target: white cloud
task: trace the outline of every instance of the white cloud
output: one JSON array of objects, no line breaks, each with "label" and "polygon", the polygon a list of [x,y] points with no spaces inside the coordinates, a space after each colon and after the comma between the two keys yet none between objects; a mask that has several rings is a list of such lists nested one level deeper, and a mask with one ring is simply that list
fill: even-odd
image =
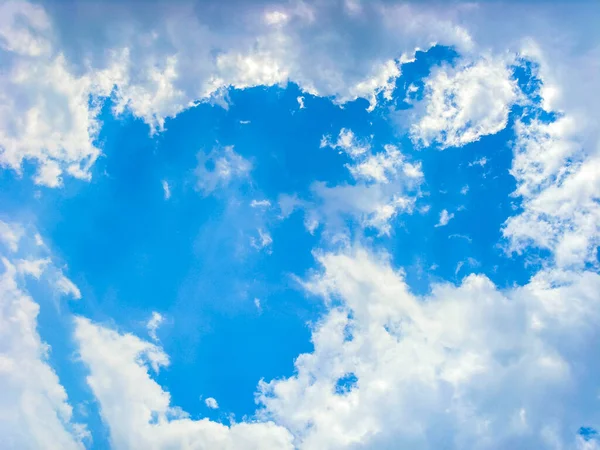
[{"label": "white cloud", "polygon": [[237,179],[242,179],[248,176],[252,168],[251,163],[235,152],[232,146],[228,146],[221,148],[216,148],[208,153],[200,152],[198,155],[198,165],[195,172],[198,179],[197,184],[197,188],[201,191],[203,195],[208,195],[217,189],[221,189],[226,187],[233,181]]},{"label": "white cloud", "polygon": [[9,168],[21,174],[24,161],[34,162],[38,169],[34,179],[36,184],[54,187],[61,185],[65,174],[77,178],[86,180],[90,178],[90,168],[100,154],[95,142],[100,125],[97,119],[100,106],[97,99],[110,93],[113,84],[107,78],[109,72],[104,70],[86,74],[74,74],[64,54],[53,48],[51,20],[42,7],[24,2],[8,2],[0,4],[0,15],[3,19],[0,25],[0,54],[4,62],[0,73],[0,166]]},{"label": "white cloud", "polygon": [[218,403],[215,398],[209,397],[205,399],[205,403],[208,408],[213,409],[218,409],[219,407]]},{"label": "white cloud", "polygon": [[440,214],[439,222],[434,226],[436,227],[440,227],[445,226],[448,224],[450,220],[454,218],[454,214],[453,213],[449,213],[446,209],[443,209]]},{"label": "white cloud", "polygon": [[416,123],[411,126],[410,130],[413,141],[424,146],[429,146],[436,142],[443,148],[454,146],[458,147],[478,140],[483,136],[496,133],[506,127],[510,108],[518,97],[518,88],[512,77],[512,72],[507,66],[510,62],[503,59],[481,58],[474,62],[465,62],[456,67],[443,67],[438,69],[426,80],[423,105],[417,105]]},{"label": "white cloud", "polygon": [[395,87],[395,82],[401,73],[398,64],[393,60],[389,60],[376,65],[366,78],[358,83],[350,89],[350,95],[348,99],[363,98],[369,100],[369,104],[368,111],[373,111],[377,104],[377,96],[381,93],[386,100],[391,100],[393,91]]},{"label": "white cloud", "polygon": [[79,316],[76,320],[75,334],[82,362],[88,367],[90,372],[87,381],[99,403],[103,420],[108,426],[113,447],[120,450],[144,448],[165,449],[187,447],[197,449],[211,448],[236,450],[255,449],[292,449],[292,437],[286,430],[270,422],[243,422],[228,426],[205,419],[193,420],[179,408],[170,405],[170,395],[153,380],[149,371],[155,372],[169,364],[169,359],[160,347],[130,334],[122,334],[94,323]]},{"label": "white cloud", "polygon": [[249,205],[253,208],[264,208],[266,209],[271,207],[271,203],[270,201],[266,199],[260,200],[253,199]]},{"label": "white cloud", "polygon": [[154,341],[159,341],[156,333],[161,324],[164,322],[164,317],[159,313],[153,310],[151,317],[148,321],[146,325],[147,330],[149,335]]},{"label": "white cloud", "polygon": [[78,287],[63,273],[63,269],[54,264],[48,249],[44,245],[40,235],[31,227],[25,227],[18,223],[7,223],[0,220],[0,241],[9,255],[14,258],[11,263],[19,274],[31,276],[38,279],[43,276],[51,287],[54,294],[58,296],[69,296],[75,299],[81,299],[81,293]]},{"label": "white cloud", "polygon": [[55,283],[57,289],[61,294],[71,296],[76,299],[81,299],[81,293],[78,287],[68,278],[60,270],[57,275]]},{"label": "white cloud", "polygon": [[514,149],[515,154],[511,171],[517,182],[516,195],[522,196],[524,209],[522,213],[508,219],[503,230],[504,235],[510,239],[510,250],[521,252],[531,244],[553,251],[556,263],[562,266],[582,265],[596,260],[596,249],[600,242],[600,207],[596,200],[600,194],[600,158],[597,154],[585,152],[579,137],[581,126],[570,116],[564,116],[548,124],[535,120],[527,124],[519,121],[515,127],[517,137]]},{"label": "white cloud", "polygon": [[18,251],[19,243],[24,234],[24,228],[18,224],[11,224],[1,221],[0,222],[0,240],[7,246],[10,251],[14,252]]},{"label": "white cloud", "polygon": [[290,212],[297,207],[305,209],[305,225],[312,234],[320,224],[325,224],[327,231],[336,236],[344,226],[344,218],[351,217],[357,219],[361,226],[374,228],[382,235],[391,233],[391,222],[399,213],[412,212],[416,199],[419,194],[418,189],[423,179],[420,163],[411,163],[394,145],[385,145],[383,151],[375,152],[368,139],[358,139],[351,130],[342,128],[335,142],[327,135],[321,141],[321,148],[327,147],[346,153],[352,161],[345,165],[355,180],[354,184],[346,183],[330,187],[326,182],[314,182],[310,189],[314,197],[313,201],[303,201],[293,197],[280,197],[280,206],[283,214],[284,207]]},{"label": "white cloud", "polygon": [[2,390],[0,397],[0,434],[4,447],[13,449],[39,448],[84,449],[83,440],[90,436],[85,426],[73,422],[71,406],[68,401],[67,394],[49,363],[50,347],[41,338],[37,330],[40,306],[28,293],[26,287],[28,275],[45,282],[36,289],[46,295],[46,288],[54,291],[63,289],[56,286],[58,273],[64,277],[61,271],[52,265],[49,256],[28,252],[32,248],[40,252],[39,246],[35,245],[36,237],[25,228],[17,224],[8,225],[0,221],[0,228],[4,243],[4,248],[0,248],[0,383]]},{"label": "white cloud", "polygon": [[461,195],[465,195],[467,194],[469,190],[469,186],[467,185],[466,185],[462,187],[460,191]]},{"label": "white cloud", "polygon": [[2,261],[4,271],[0,276],[0,339],[2,343],[0,350],[0,382],[3,387],[3,394],[0,398],[0,433],[5,448],[44,448],[85,449],[82,440],[87,434],[85,428],[72,423],[72,408],[68,402],[67,395],[56,374],[47,361],[50,348],[41,340],[37,330],[37,318],[40,306],[24,291],[19,287],[16,268],[4,257]]},{"label": "white cloud", "polygon": [[260,313],[262,310],[261,302],[259,298],[255,298],[254,300],[254,304],[256,308]]},{"label": "white cloud", "polygon": [[346,153],[352,158],[356,158],[367,153],[370,149],[370,145],[367,141],[358,139],[355,135],[353,131],[342,127],[335,142],[332,141],[330,136],[323,136],[320,145],[321,148],[329,147],[333,149],[337,149]]},{"label": "white cloud", "polygon": [[401,173],[408,177],[418,179],[424,177],[419,164],[413,165],[405,161],[405,157],[396,146],[389,144],[384,146],[384,151],[374,154],[370,154],[365,158],[361,158],[353,164],[347,165],[350,172],[356,180],[363,180],[367,182],[388,183],[396,178]]},{"label": "white cloud", "polygon": [[473,161],[468,164],[470,168],[471,167],[477,165],[481,167],[484,167],[487,163],[488,161],[486,157],[480,157],[482,158]]},{"label": "white cloud", "polygon": [[[3,67],[0,73],[0,88],[4,109],[0,108],[0,160],[3,166],[19,171],[23,161],[32,161],[38,168],[37,183],[58,187],[66,174],[88,180],[91,166],[100,153],[97,144],[99,101],[112,93],[117,114],[127,111],[147,122],[153,132],[163,129],[167,119],[202,101],[216,101],[228,87],[240,88],[296,82],[303,91],[342,103],[360,97],[369,100],[371,109],[379,93],[388,99],[402,63],[411,59],[416,49],[428,49],[434,42],[455,47],[470,61],[457,68],[442,68],[429,77],[425,101],[426,109],[412,136],[426,144],[437,140],[441,146],[461,145],[504,127],[507,104],[514,100],[513,84],[505,78],[507,56],[494,59],[477,54],[484,48],[495,55],[522,53],[544,63],[543,97],[546,107],[561,110],[580,102],[588,112],[581,117],[595,118],[594,91],[598,83],[594,73],[598,50],[590,46],[596,27],[588,6],[570,9],[559,3],[532,13],[530,3],[513,3],[500,11],[495,4],[469,5],[458,3],[443,5],[346,1],[339,10],[327,2],[303,2],[268,6],[252,3],[239,6],[231,21],[220,20],[231,12],[220,4],[198,16],[195,1],[156,5],[152,21],[134,1],[99,9],[96,4],[77,5],[78,21],[73,23],[69,2],[49,3],[45,7],[24,2],[3,2],[0,27]],[[557,24],[578,23],[574,39],[555,40]],[[455,95],[456,104],[451,103],[447,94]],[[368,28],[360,18],[369,17]],[[524,45],[524,34],[531,37]]]},{"label": "white cloud", "polygon": [[16,268],[18,272],[27,275],[29,275],[39,280],[47,265],[51,263],[50,258],[45,258],[43,259],[21,259],[16,262]]},{"label": "white cloud", "polygon": [[399,213],[409,213],[413,211],[417,195],[402,194],[403,188],[401,183],[388,184],[384,185],[378,184],[369,185],[361,184],[344,184],[330,187],[324,182],[316,182],[310,187],[315,199],[315,203],[308,203],[305,221],[308,229],[315,230],[321,222],[332,231],[337,232],[339,228],[344,226],[344,219],[348,217],[356,218],[363,228],[372,228],[376,230],[382,235],[388,235],[391,231],[391,222]]},{"label": "white cloud", "polygon": [[[590,272],[579,273],[551,270],[539,272],[526,286],[501,292],[485,276],[471,274],[458,286],[445,283],[434,285],[428,297],[417,297],[411,294],[402,273],[391,269],[387,255],[374,255],[358,248],[337,253],[323,253],[317,256],[323,269],[304,283],[308,292],[324,297],[329,312],[312,328],[313,351],[297,357],[295,375],[261,384],[260,400],[266,407],[264,415],[287,427],[296,435],[299,448],[474,448],[583,448],[577,431],[582,424],[596,427],[600,420],[597,405],[597,351],[592,344],[598,337],[600,314],[600,275]],[[353,380],[343,390],[337,387],[342,380]]]},{"label": "white cloud", "polygon": [[164,199],[166,200],[170,199],[171,195],[170,187],[167,181],[166,180],[162,180],[162,182],[161,182],[164,194]]},{"label": "white cloud", "polygon": [[254,237],[251,238],[250,242],[253,247],[258,250],[266,249],[264,250],[270,254],[271,252],[271,248],[273,241],[271,236],[268,231],[259,228],[257,231],[258,235],[258,238]]},{"label": "white cloud", "polygon": [[[123,23],[123,10],[116,14],[110,10],[105,11],[104,21],[97,24],[99,28],[121,24],[121,49],[115,51],[114,64],[121,69],[117,85],[118,111],[128,109],[151,125],[154,130],[163,129],[167,117],[172,117],[198,101],[208,100],[231,86],[241,89],[261,85],[285,84],[288,80],[297,83],[304,92],[331,98],[340,104],[359,98],[368,99],[372,110],[378,93],[389,99],[394,80],[401,72],[395,59],[406,53],[411,55],[416,48],[431,45],[433,34],[463,48],[471,42],[464,30],[426,9],[402,5],[378,5],[366,8],[378,25],[369,38],[336,39],[333,30],[361,32],[362,27],[353,17],[335,13],[336,21],[319,20],[332,14],[331,5],[303,2],[284,5],[261,11],[262,5],[247,4],[235,11],[239,17],[245,17],[244,23],[210,21],[212,16],[217,18],[227,10],[218,6],[200,17],[196,15],[193,4],[181,4],[177,7],[159,7],[158,16],[163,19],[149,23],[143,16],[136,23]],[[80,8],[81,15],[90,14],[91,8]],[[92,39],[81,29],[82,39]],[[136,12],[123,7],[131,15],[136,16]]]},{"label": "white cloud", "polygon": [[305,105],[304,103],[305,97],[303,96],[299,96],[298,95],[297,100],[299,107],[299,109],[305,109]]}]

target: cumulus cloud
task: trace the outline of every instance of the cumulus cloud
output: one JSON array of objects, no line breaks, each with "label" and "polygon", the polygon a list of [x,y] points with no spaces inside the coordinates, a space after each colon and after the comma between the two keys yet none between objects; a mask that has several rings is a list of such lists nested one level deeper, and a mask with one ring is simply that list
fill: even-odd
[{"label": "cumulus cloud", "polygon": [[[221,96],[225,89],[278,84],[293,80],[304,91],[343,103],[358,98],[368,99],[372,109],[379,98],[388,99],[403,62],[409,61],[417,48],[428,49],[434,42],[453,46],[468,55],[460,67],[445,67],[433,72],[426,85],[425,111],[413,129],[413,138],[425,145],[435,141],[443,147],[466,144],[505,125],[506,109],[515,96],[504,57],[481,57],[478,52],[491,47],[493,55],[504,55],[507,49],[525,54],[544,64],[545,77],[544,90],[545,103],[556,110],[579,102],[594,111],[589,89],[597,85],[592,66],[598,49],[582,47],[574,40],[555,41],[556,17],[570,16],[586,41],[595,26],[586,7],[572,9],[556,4],[532,14],[531,4],[513,3],[500,11],[494,3],[477,7],[463,4],[437,5],[384,2],[346,2],[341,10],[336,3],[322,2],[261,3],[238,4],[234,15],[226,2],[207,9],[195,1],[157,4],[151,19],[135,1],[116,4],[79,3],[68,0],[40,5],[17,1],[3,2],[0,29],[3,68],[0,75],[4,109],[0,110],[0,164],[20,172],[24,160],[37,165],[36,183],[59,187],[65,175],[89,180],[91,166],[100,153],[95,141],[100,124],[98,117],[101,100],[111,95],[115,114],[129,112],[147,122],[153,132],[163,130],[167,119],[194,105]],[[360,17],[369,17],[368,33]],[[531,21],[542,12],[545,20]],[[523,30],[531,37],[524,45]],[[71,20],[75,10],[79,21]]]},{"label": "cumulus cloud", "polygon": [[595,152],[586,152],[578,136],[581,126],[570,116],[564,116],[546,124],[536,119],[527,123],[517,122],[515,129],[517,137],[514,149],[515,154],[511,171],[517,182],[516,195],[522,197],[524,209],[522,213],[507,220],[503,232],[510,241],[510,250],[521,252],[531,244],[552,251],[558,264],[564,266],[582,265],[596,260],[596,249],[600,242],[600,208],[597,199],[600,194],[600,156]]},{"label": "cumulus cloud", "polygon": [[417,111],[414,124],[410,128],[410,133],[414,142],[426,147],[436,143],[442,148],[459,147],[478,140],[483,136],[497,133],[506,127],[511,106],[518,99],[518,89],[509,66],[510,62],[502,58],[493,59],[485,57],[472,62],[464,62],[454,67],[445,66],[438,69],[425,81],[425,91],[422,103],[416,107]]},{"label": "cumulus cloud", "polygon": [[323,298],[329,310],[312,330],[313,351],[297,357],[295,376],[261,383],[259,399],[265,406],[264,415],[285,426],[297,436],[299,448],[477,448],[585,448],[586,443],[577,433],[582,424],[598,425],[597,399],[589,393],[596,392],[598,363],[593,345],[598,336],[600,277],[597,273],[550,270],[539,272],[523,287],[500,291],[483,275],[470,274],[457,286],[445,283],[435,285],[427,297],[413,296],[401,273],[392,268],[386,255],[376,255],[358,247],[335,253],[322,253],[317,256],[322,268],[303,284],[308,291]]},{"label": "cumulus cloud", "polygon": [[[56,286],[56,270],[48,256],[41,258],[37,253],[29,254],[29,248],[36,240],[20,225],[10,225],[0,222],[1,235],[5,237],[7,229],[12,228],[13,232],[8,234],[11,238],[0,244],[0,342],[0,382],[3,392],[0,398],[0,432],[4,447],[12,449],[31,448],[45,448],[84,449],[84,441],[89,435],[86,427],[73,421],[72,409],[65,390],[49,362],[50,347],[44,342],[37,331],[40,306],[27,292],[26,277],[31,276],[44,281],[44,289],[61,292],[62,288]],[[20,239],[13,239],[15,234],[20,234]]]},{"label": "cumulus cloud", "polygon": [[[52,187],[61,186],[65,175],[89,180],[92,165],[101,153],[96,141],[101,124],[98,118],[103,100],[110,96],[115,114],[130,113],[143,119],[154,133],[164,130],[167,120],[202,101],[218,100],[229,87],[241,89],[262,85],[270,86],[293,81],[310,94],[331,97],[339,104],[365,97],[373,110],[380,95],[389,100],[404,54],[412,55],[417,47],[427,47],[437,39],[467,49],[471,44],[468,34],[448,20],[454,9],[448,7],[447,15],[410,5],[362,5],[361,10],[377,24],[365,40],[361,21],[353,14],[338,14],[329,3],[296,2],[281,4],[272,9],[261,3],[240,4],[235,19],[223,22],[222,17],[231,17],[228,4],[217,4],[209,11],[200,3],[189,1],[172,4],[152,4],[156,11],[151,20],[136,2],[103,5],[86,3],[58,2],[41,5],[17,0],[2,3],[0,32],[3,67],[0,73],[0,164],[21,173],[23,161],[31,161],[37,166],[36,183]],[[351,39],[337,39],[334,30],[354,31],[346,34]],[[335,13],[336,21],[320,20]],[[71,21],[74,13],[79,21]]]},{"label": "cumulus cloud", "polygon": [[585,30],[586,18],[582,16],[577,19],[582,29],[576,39],[561,45],[549,45],[548,39],[528,40],[524,43],[522,53],[529,62],[533,77],[533,91],[529,95],[530,105],[521,118],[516,121],[511,172],[518,184],[514,195],[522,199],[522,212],[506,221],[503,233],[509,240],[509,250],[523,252],[531,245],[550,250],[557,264],[564,267],[575,267],[596,262],[599,231],[597,224],[600,216],[600,208],[596,200],[600,194],[600,174],[597,169],[600,158],[600,136],[598,124],[600,109],[597,102],[591,101],[600,81],[597,68],[598,47],[589,48]]},{"label": "cumulus cloud", "polygon": [[292,438],[288,431],[270,422],[241,422],[228,426],[205,419],[193,420],[179,408],[172,406],[170,396],[151,376],[151,372],[156,372],[169,364],[169,359],[160,347],[130,334],[122,334],[114,330],[94,323],[84,317],[76,317],[75,337],[79,346],[80,359],[89,369],[88,383],[99,403],[102,419],[108,426],[112,444],[115,449],[137,449],[141,447],[162,449],[187,447],[197,449],[207,448],[239,450],[252,449],[292,449]]},{"label": "cumulus cloud", "polygon": [[[401,68],[402,56],[435,43],[454,44],[466,55],[457,66],[436,68],[426,81],[423,101],[412,101],[417,122],[409,131],[419,145],[462,146],[505,128],[510,107],[519,97],[510,67],[517,52],[539,64],[541,108],[557,115],[553,120],[521,118],[515,126],[513,173],[524,211],[507,221],[503,230],[513,250],[523,251],[531,244],[551,250],[558,268],[542,270],[525,286],[501,292],[483,275],[468,275],[459,286],[439,283],[426,298],[411,295],[402,276],[385,259],[360,250],[318,256],[323,269],[305,284],[307,291],[324,296],[329,310],[313,330],[314,352],[299,356],[294,376],[260,385],[264,414],[279,424],[246,422],[229,427],[205,420],[192,420],[170,404],[170,396],[149,375],[169,362],[159,346],[79,318],[75,326],[82,360],[90,369],[89,381],[116,448],[195,446],[201,448],[292,448],[292,432],[300,448],[440,448],[598,448],[576,434],[581,425],[597,427],[597,353],[592,344],[598,340],[598,274],[567,270],[595,261],[600,215],[599,139],[597,15],[587,13],[589,6],[548,5],[543,12],[516,4],[496,6],[455,4],[451,7],[348,1],[340,12],[327,2],[284,4],[240,3],[238,18],[219,6],[197,15],[194,3],[158,5],[150,20],[135,3],[56,2],[45,8],[21,1],[0,4],[0,164],[20,174],[26,161],[36,165],[35,183],[58,187],[66,176],[89,180],[92,165],[101,152],[97,145],[101,100],[112,94],[115,114],[130,113],[143,119],[154,133],[164,129],[169,118],[201,101],[217,98],[226,89],[297,82],[302,90],[342,103],[360,97],[368,100],[370,110],[389,95]],[[46,347],[35,330],[38,307],[17,284],[21,275],[55,279],[54,290],[80,297],[82,293],[43,255],[19,255],[7,262],[0,283],[4,320],[0,372],[8,397],[2,398],[3,434],[10,446],[80,448],[83,430],[73,423],[65,392],[46,360]],[[359,223],[389,234],[391,219],[403,211],[411,211],[422,174],[393,147],[373,150],[371,143],[346,130],[324,144],[347,154],[352,182],[337,186],[314,183],[312,199],[280,198],[281,216],[303,207],[307,226],[312,232],[322,223],[338,225],[342,216],[358,217]],[[200,155],[198,190],[207,195],[250,172],[250,163],[228,148]],[[24,229],[0,222],[0,235],[9,256],[19,251]],[[576,32],[557,34],[557,22],[578,23]],[[490,47],[493,58],[475,52]],[[455,24],[469,22],[469,32]],[[522,42],[523,30],[533,38]],[[70,8],[77,8],[77,24]]]},{"label": "cumulus cloud", "polygon": [[218,409],[219,407],[218,403],[215,398],[209,397],[205,399],[205,403],[208,408],[213,409]]},{"label": "cumulus cloud", "polygon": [[0,24],[0,52],[3,62],[0,72],[0,165],[11,169],[21,174],[24,161],[33,162],[37,167],[34,183],[50,187],[62,185],[64,175],[86,180],[90,178],[90,168],[100,154],[95,142],[100,125],[97,118],[101,104],[97,99],[109,95],[112,88],[108,68],[83,75],[73,73],[65,55],[58,49],[54,49],[52,38],[52,22],[42,7],[25,2],[8,1],[0,4],[0,14],[3,18]]},{"label": "cumulus cloud", "polygon": [[216,148],[207,153],[201,152],[198,155],[198,165],[195,172],[197,179],[197,189],[204,195],[208,195],[217,189],[226,187],[232,182],[237,179],[242,179],[250,174],[252,167],[251,163],[235,152],[232,146],[227,146],[222,148]]}]

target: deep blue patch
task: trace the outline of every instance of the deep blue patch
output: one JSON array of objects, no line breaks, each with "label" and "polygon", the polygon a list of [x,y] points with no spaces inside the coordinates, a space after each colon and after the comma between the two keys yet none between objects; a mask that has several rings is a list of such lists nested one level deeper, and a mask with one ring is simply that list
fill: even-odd
[{"label": "deep blue patch", "polygon": [[358,379],[354,373],[349,373],[341,377],[336,381],[335,390],[336,394],[340,395],[344,395],[348,393],[357,386]]}]

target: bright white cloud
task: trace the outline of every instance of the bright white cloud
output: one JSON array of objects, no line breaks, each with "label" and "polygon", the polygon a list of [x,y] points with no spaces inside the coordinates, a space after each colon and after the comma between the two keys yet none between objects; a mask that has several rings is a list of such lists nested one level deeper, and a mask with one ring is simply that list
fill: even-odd
[{"label": "bright white cloud", "polygon": [[299,96],[298,95],[297,100],[299,107],[299,109],[305,109],[305,105],[304,103],[305,97],[303,96]]},{"label": "bright white cloud", "polygon": [[600,157],[596,154],[586,154],[578,137],[581,127],[569,116],[565,116],[547,124],[535,119],[529,123],[517,122],[515,129],[517,136],[514,150],[515,154],[511,171],[517,182],[516,194],[523,198],[524,212],[508,219],[503,230],[504,235],[510,239],[510,250],[521,252],[530,244],[551,250],[557,263],[562,266],[582,265],[586,262],[596,261],[596,249],[600,242],[600,206],[597,201],[600,191]]},{"label": "bright white cloud", "polygon": [[217,189],[224,188],[237,179],[242,179],[248,176],[252,168],[251,163],[235,152],[232,146],[228,146],[221,148],[216,148],[208,153],[200,152],[198,155],[198,165],[195,172],[197,179],[197,189],[204,195],[209,195]]},{"label": "bright white cloud", "polygon": [[442,67],[437,70],[426,80],[423,105],[417,105],[417,113],[415,118],[416,122],[410,128],[411,136],[414,142],[428,147],[435,142],[442,148],[462,146],[478,140],[483,136],[496,133],[506,127],[510,108],[518,97],[518,89],[508,65],[510,62],[503,59],[482,58],[474,62],[464,62],[456,67]]},{"label": "bright white cloud", "polygon": [[[246,4],[235,11],[246,20],[224,22],[218,18],[229,12],[226,5],[218,5],[198,16],[195,1],[170,5],[155,5],[156,20],[149,21],[134,3],[123,3],[119,8],[105,7],[100,15],[94,6],[78,5],[79,25],[68,22],[77,39],[66,40],[48,24],[46,33],[51,35],[73,55],[77,55],[83,45],[92,58],[81,61],[76,58],[74,62],[89,72],[110,71],[117,113],[127,110],[146,121],[154,132],[164,128],[167,119],[197,103],[219,97],[227,87],[239,88],[295,82],[305,91],[315,95],[332,96],[336,102],[343,103],[360,97],[369,100],[372,110],[379,94],[389,98],[395,78],[400,74],[398,61],[405,54],[412,55],[417,47],[427,47],[437,39],[466,48],[472,44],[465,30],[451,23],[444,14],[416,6],[381,4],[361,7],[377,24],[368,40],[363,38],[361,23],[354,14],[335,14],[336,21],[321,20],[332,15],[332,5],[309,2],[294,2],[265,9],[263,4]],[[54,7],[55,23],[60,25],[68,10]],[[350,39],[336,39],[335,32],[345,30]],[[88,21],[96,24],[93,32],[84,24]],[[38,33],[29,39],[27,43],[39,38]],[[110,36],[110,40],[104,43],[103,36]],[[118,35],[109,31],[120,29]]]},{"label": "bright white cloud", "polygon": [[218,403],[215,398],[209,397],[205,399],[205,403],[208,408],[213,409],[218,409],[219,407]]},{"label": "bright white cloud", "polygon": [[320,145],[321,148],[329,147],[347,153],[352,158],[357,158],[369,152],[370,148],[370,144],[365,140],[359,140],[355,135],[353,131],[342,127],[335,142],[331,140],[331,136],[323,136]]},{"label": "bright white cloud", "polygon": [[443,209],[440,214],[439,220],[435,227],[439,227],[446,226],[449,222],[450,220],[454,218],[454,214],[453,213],[449,213],[446,209]]},{"label": "bright white cloud", "polygon": [[350,172],[356,180],[363,180],[367,182],[384,183],[388,183],[396,178],[400,173],[408,177],[418,179],[424,177],[419,165],[413,165],[407,162],[404,156],[396,146],[389,144],[384,146],[384,151],[374,154],[370,154],[364,158],[355,158],[358,160],[353,164],[346,165]]},{"label": "bright white cloud", "polygon": [[90,435],[84,426],[72,421],[72,408],[68,401],[67,394],[57,375],[48,362],[51,349],[41,338],[37,330],[37,322],[40,306],[26,291],[27,276],[45,280],[44,288],[54,291],[63,289],[56,286],[56,274],[61,272],[52,266],[49,258],[27,253],[28,249],[35,240],[19,225],[10,225],[0,222],[3,237],[7,228],[17,230],[21,238],[4,240],[4,246],[0,245],[0,383],[2,390],[0,397],[0,434],[4,447],[11,449],[41,448],[84,449],[83,441]]},{"label": "bright white cloud", "polygon": [[600,276],[591,272],[580,273],[551,270],[539,272],[526,286],[501,292],[485,276],[472,274],[464,278],[459,286],[445,283],[434,285],[431,294],[424,298],[412,295],[401,272],[393,270],[386,255],[373,255],[359,247],[337,253],[323,253],[318,256],[322,269],[304,284],[308,292],[324,297],[329,312],[314,326],[312,333],[313,352],[300,355],[296,361],[296,375],[262,384],[260,400],[266,407],[264,414],[289,428],[296,435],[300,449],[373,448],[536,448],[586,448],[577,431],[582,424],[599,425],[597,392],[597,351],[592,344],[598,337],[600,314]]},{"label": "bright white cloud", "polygon": [[33,180],[38,184],[50,187],[61,186],[64,174],[86,180],[90,178],[90,168],[100,154],[95,142],[100,125],[97,119],[100,105],[97,98],[108,95],[112,87],[108,69],[82,75],[74,74],[64,54],[53,48],[51,20],[42,7],[24,2],[11,1],[0,4],[0,38],[0,56],[3,62],[0,72],[0,166],[7,167],[21,174],[23,162],[30,161],[36,164],[38,170]]},{"label": "bright white cloud", "polygon": [[[513,3],[500,11],[493,3],[476,7],[460,3],[444,5],[346,1],[340,11],[328,2],[296,2],[269,6],[252,3],[241,5],[235,12],[246,20],[221,21],[228,8],[219,4],[199,16],[194,1],[157,5],[150,21],[134,1],[99,9],[96,4],[77,4],[78,22],[71,21],[73,4],[68,2],[50,3],[45,7],[19,1],[3,2],[0,34],[3,68],[0,72],[0,88],[4,109],[0,108],[0,164],[18,171],[25,160],[37,165],[36,183],[59,186],[66,175],[89,180],[91,166],[100,153],[95,141],[99,127],[99,101],[112,93],[117,114],[128,111],[147,122],[153,132],[163,129],[167,119],[202,101],[217,101],[228,87],[240,88],[297,82],[303,91],[332,98],[341,103],[360,97],[368,99],[372,108],[377,97],[389,97],[401,63],[410,60],[417,48],[428,49],[433,42],[453,46],[467,55],[461,67],[439,69],[429,78],[421,117],[412,136],[426,145],[436,140],[441,146],[462,145],[504,127],[506,111],[516,94],[504,58],[479,57],[480,50],[491,48],[494,55],[521,53],[542,63],[545,80],[543,94],[546,107],[561,110],[579,102],[588,112],[582,117],[594,118],[593,92],[597,82],[593,65],[599,50],[578,44],[577,38],[555,41],[556,17],[577,17],[563,23],[578,23],[577,32],[589,43],[590,30],[596,29],[588,6],[568,9],[559,3],[532,14],[529,3]],[[362,16],[370,17],[367,39]],[[524,44],[523,29],[530,38]],[[543,13],[544,19],[531,21]]]},{"label": "bright white cloud", "polygon": [[170,395],[150,376],[150,371],[155,372],[169,364],[169,359],[160,347],[130,334],[121,334],[111,329],[95,324],[83,317],[77,317],[75,333],[82,362],[88,367],[90,372],[87,381],[99,403],[103,420],[108,426],[113,447],[118,450],[143,448],[164,449],[178,448],[243,450],[248,449],[292,449],[292,438],[288,431],[270,422],[243,422],[228,426],[205,419],[193,420],[179,408],[170,405]]},{"label": "bright white cloud", "polygon": [[[81,4],[80,28],[68,37],[71,46],[92,42],[85,29],[94,20],[93,40],[101,41],[103,29],[123,29],[109,44],[85,49],[91,60],[80,63],[53,27],[61,18],[48,16],[41,7],[22,2],[4,2],[0,7],[0,164],[18,172],[26,160],[37,165],[36,184],[59,186],[66,175],[89,180],[90,168],[100,153],[97,144],[99,100],[115,89],[116,114],[128,111],[147,122],[153,131],[164,129],[167,119],[198,102],[219,96],[223,89],[295,81],[305,91],[344,102],[360,96],[369,100],[371,109],[378,95],[388,96],[399,72],[398,55],[437,42],[477,51],[468,32],[454,24],[471,17],[469,32],[500,55],[509,47],[539,63],[543,108],[559,113],[556,121],[517,121],[513,170],[524,211],[507,221],[504,232],[515,251],[532,244],[551,250],[560,268],[594,261],[598,238],[600,184],[598,132],[598,49],[588,30],[598,30],[591,13],[566,40],[544,13],[510,5],[500,17],[494,5],[461,5],[449,8],[347,1],[344,14],[328,14],[329,2],[292,4],[248,15],[248,23],[216,26],[195,15],[191,3],[156,11],[157,22],[147,22],[124,6],[97,17],[94,8]],[[322,254],[323,271],[306,285],[309,291],[342,300],[314,328],[315,351],[297,359],[297,375],[262,386],[266,413],[292,430],[303,448],[370,447],[449,448],[598,448],[574,436],[579,425],[598,425],[596,349],[589,343],[597,342],[599,281],[596,273],[544,270],[524,287],[500,293],[484,276],[470,275],[460,286],[438,285],[426,299],[411,296],[402,278],[384,261],[360,250],[350,254]],[[292,448],[291,436],[273,424],[244,423],[228,427],[205,420],[193,421],[171,406],[169,396],[148,374],[167,362],[167,356],[155,345],[78,318],[77,335],[83,360],[91,370],[89,379],[116,447]],[[50,274],[58,280],[55,289],[80,297],[78,288],[48,263],[20,256],[1,281],[4,320],[0,372],[9,395],[1,400],[3,432],[18,447],[81,447],[63,388],[45,360],[45,347],[36,332],[37,305],[13,287],[15,276]],[[505,128],[509,108],[518,98],[507,58],[483,58],[471,52],[457,68],[441,67],[427,79],[424,101],[414,107],[419,119],[410,132],[421,145],[460,146]],[[359,218],[361,224],[389,233],[391,217],[413,208],[415,194],[405,195],[407,179],[422,177],[417,165],[404,165],[387,152],[375,153],[346,129],[331,146],[347,153],[356,183],[331,187],[322,182],[313,184],[314,203],[290,197],[280,201],[283,217],[297,207],[306,209],[305,221],[312,231],[321,223],[335,223],[344,214]],[[248,173],[251,165],[232,150],[207,154],[200,160],[198,189],[206,195]],[[10,251],[17,252],[23,231],[0,222],[0,236]],[[587,6],[567,7],[557,20],[566,22],[575,9],[583,20]],[[357,378],[335,394],[339,379],[350,380]],[[526,43],[518,42],[524,31],[534,38]],[[363,12],[372,25],[365,34]]]}]

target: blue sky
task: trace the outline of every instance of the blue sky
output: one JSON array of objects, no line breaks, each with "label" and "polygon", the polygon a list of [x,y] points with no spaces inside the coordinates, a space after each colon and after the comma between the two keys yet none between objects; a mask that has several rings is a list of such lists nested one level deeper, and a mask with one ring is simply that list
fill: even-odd
[{"label": "blue sky", "polygon": [[[577,11],[553,3],[530,23],[523,11],[538,11],[539,3],[507,3],[499,26],[496,4],[421,5],[389,2],[181,3],[154,6],[158,18],[151,18],[134,2],[97,5],[17,2],[1,4],[0,92],[6,106],[0,108],[0,238],[4,269],[1,281],[0,379],[9,393],[0,398],[0,413],[8,419],[0,430],[10,448],[370,449],[375,448],[528,448],[597,449],[599,291],[599,193],[596,65],[598,42],[592,19],[600,14],[597,6],[581,2]],[[556,23],[565,39],[555,39]]]}]

